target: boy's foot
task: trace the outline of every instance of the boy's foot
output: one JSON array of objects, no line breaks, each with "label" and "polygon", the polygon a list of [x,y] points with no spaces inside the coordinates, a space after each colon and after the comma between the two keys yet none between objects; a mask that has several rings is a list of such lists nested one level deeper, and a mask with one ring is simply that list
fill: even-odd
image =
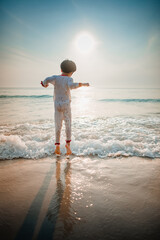
[{"label": "boy's foot", "polygon": [[57,155],[60,155],[61,154],[60,150],[60,146],[56,146],[55,152],[53,152]]},{"label": "boy's foot", "polygon": [[67,144],[65,145],[67,153],[66,151],[67,156],[68,155],[71,155],[72,153],[71,149],[70,148],[70,144]]}]

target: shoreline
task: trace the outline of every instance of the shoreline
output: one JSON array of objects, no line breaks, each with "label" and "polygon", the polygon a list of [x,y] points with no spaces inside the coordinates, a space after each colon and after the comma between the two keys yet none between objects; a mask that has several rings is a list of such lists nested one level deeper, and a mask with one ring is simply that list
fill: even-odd
[{"label": "shoreline", "polygon": [[40,159],[19,159],[0,161],[0,171],[1,169],[0,182],[1,196],[0,219],[1,233],[2,239],[63,239],[104,239],[104,235],[106,239],[150,239],[154,240],[159,239],[160,203],[159,204],[160,194],[160,158],[153,159],[133,157],[101,159],[95,156],[72,156],[69,160],[63,156],[56,158],[52,156]]},{"label": "shoreline", "polygon": [[[84,159],[85,158],[89,158],[103,160],[109,160],[114,159],[112,160],[117,159],[119,160],[124,159],[132,159],[136,158],[136,159],[153,160],[160,160],[160,157],[155,157],[139,156],[125,156],[121,155],[123,156],[111,157],[112,156],[101,157],[96,154],[94,156],[93,154],[87,155],[80,155],[72,153],[69,158],[70,160],[74,158],[80,158]],[[0,164],[1,162],[10,161],[16,161],[27,160],[31,160],[35,161],[46,159],[59,159],[63,158],[67,159],[66,157],[67,155],[63,153],[58,157],[53,153],[54,154],[43,156],[45,157],[35,158],[26,158],[22,157],[10,159],[0,159]]]}]

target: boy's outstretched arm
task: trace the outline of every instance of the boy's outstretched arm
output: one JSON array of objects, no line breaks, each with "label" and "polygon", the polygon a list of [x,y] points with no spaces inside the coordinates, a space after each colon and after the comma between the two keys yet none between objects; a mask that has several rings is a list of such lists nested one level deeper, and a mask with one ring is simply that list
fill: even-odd
[{"label": "boy's outstretched arm", "polygon": [[41,85],[46,88],[47,87],[49,86],[49,83],[53,84],[54,86],[55,82],[55,76],[50,76],[52,77],[48,77],[43,81],[41,81]]},{"label": "boy's outstretched arm", "polygon": [[68,83],[68,84],[70,88],[70,89],[74,89],[84,86],[89,86],[89,83],[74,83],[72,77],[69,82]]}]

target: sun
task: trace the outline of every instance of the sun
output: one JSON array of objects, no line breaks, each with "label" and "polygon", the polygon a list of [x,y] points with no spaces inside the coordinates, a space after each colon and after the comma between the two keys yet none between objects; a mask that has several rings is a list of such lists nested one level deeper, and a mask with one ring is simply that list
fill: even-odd
[{"label": "sun", "polygon": [[79,52],[83,54],[87,54],[93,51],[95,47],[96,43],[96,42],[93,36],[88,32],[82,32],[78,34],[75,39],[74,43],[76,48]]}]

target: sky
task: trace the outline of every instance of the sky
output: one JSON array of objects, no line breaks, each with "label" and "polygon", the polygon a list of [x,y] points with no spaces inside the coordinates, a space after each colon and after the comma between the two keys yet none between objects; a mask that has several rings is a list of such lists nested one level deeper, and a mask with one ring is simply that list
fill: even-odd
[{"label": "sky", "polygon": [[[77,70],[73,75],[74,82],[89,82],[91,86],[95,86],[115,88],[155,88],[160,87],[160,0],[54,0],[4,0],[0,2],[0,67],[1,71],[0,82],[0,87],[40,87],[40,81],[49,76],[61,74],[60,63],[65,59],[73,60],[77,66]],[[90,51],[82,51],[81,47],[76,45],[84,32],[90,36],[89,45],[93,45]]]}]

